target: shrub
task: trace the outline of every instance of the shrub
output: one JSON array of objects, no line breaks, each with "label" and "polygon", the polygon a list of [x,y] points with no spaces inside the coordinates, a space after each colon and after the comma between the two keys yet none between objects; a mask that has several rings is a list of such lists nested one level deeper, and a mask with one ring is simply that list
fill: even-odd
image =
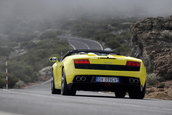
[{"label": "shrub", "polygon": [[85,38],[93,39],[100,42],[104,45],[105,48],[108,47],[112,49],[113,50],[120,51],[121,54],[121,51],[123,55],[126,55],[130,53],[130,48],[128,43],[130,42],[130,38],[129,31],[130,24],[124,24],[124,23],[129,21],[130,22],[132,20],[110,19],[103,19],[101,20],[79,20],[71,22],[70,23],[65,25],[65,28],[69,29],[74,36],[79,36]]},{"label": "shrub", "polygon": [[159,77],[154,73],[150,73],[152,74],[148,74],[147,77],[147,85],[149,86],[156,85],[158,82]]},{"label": "shrub", "polygon": [[163,37],[163,39],[167,41],[167,42],[171,42],[172,40],[172,31],[167,30],[163,30],[165,31],[161,31],[163,32],[161,33]]},{"label": "shrub", "polygon": [[25,85],[25,82],[20,80],[15,84],[14,88],[15,87],[16,88],[20,88],[20,87]]},{"label": "shrub", "polygon": [[5,86],[5,78],[2,78],[2,76],[0,76],[0,88],[6,87]]},{"label": "shrub", "polygon": [[[8,76],[8,84],[9,88],[15,87],[14,86],[18,80],[18,78],[13,76],[10,74]],[[6,84],[5,75],[5,73],[0,73],[0,88],[4,88]]]}]

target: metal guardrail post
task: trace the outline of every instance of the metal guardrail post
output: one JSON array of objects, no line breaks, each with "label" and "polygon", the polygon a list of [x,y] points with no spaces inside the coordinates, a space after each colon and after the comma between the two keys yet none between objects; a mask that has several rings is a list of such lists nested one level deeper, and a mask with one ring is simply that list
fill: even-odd
[{"label": "metal guardrail post", "polygon": [[6,89],[8,89],[8,58],[6,58],[6,63],[5,61],[6,69]]}]

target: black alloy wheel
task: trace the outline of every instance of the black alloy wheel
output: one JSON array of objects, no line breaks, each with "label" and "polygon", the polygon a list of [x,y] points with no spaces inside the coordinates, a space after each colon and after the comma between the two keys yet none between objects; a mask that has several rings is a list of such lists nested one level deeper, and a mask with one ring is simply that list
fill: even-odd
[{"label": "black alloy wheel", "polygon": [[72,89],[70,89],[68,85],[67,86],[65,71],[64,73],[64,69],[63,68],[62,74],[61,87],[61,94],[64,95],[75,95],[76,94],[76,90]]},{"label": "black alloy wheel", "polygon": [[129,97],[132,99],[143,99],[145,95],[146,91],[146,83],[142,90],[141,89],[140,87],[136,87],[131,91],[129,91]]},{"label": "black alloy wheel", "polygon": [[51,93],[54,94],[60,94],[61,92],[61,90],[59,89],[55,89],[54,78],[55,77],[52,77],[51,82]]}]

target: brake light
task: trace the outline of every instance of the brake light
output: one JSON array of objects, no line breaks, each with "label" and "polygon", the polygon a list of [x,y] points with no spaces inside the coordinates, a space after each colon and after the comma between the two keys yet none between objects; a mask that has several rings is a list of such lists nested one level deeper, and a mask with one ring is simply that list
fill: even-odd
[{"label": "brake light", "polygon": [[75,62],[73,63],[78,64],[90,64],[89,60],[87,59],[77,59],[73,61]]},{"label": "brake light", "polygon": [[140,67],[140,62],[127,61],[126,66],[139,67]]}]

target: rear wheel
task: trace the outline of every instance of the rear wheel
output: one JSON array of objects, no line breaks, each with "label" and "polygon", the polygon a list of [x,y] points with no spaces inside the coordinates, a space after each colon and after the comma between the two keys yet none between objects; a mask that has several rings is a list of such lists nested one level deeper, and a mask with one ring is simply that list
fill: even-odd
[{"label": "rear wheel", "polygon": [[61,90],[59,89],[55,89],[54,80],[54,76],[51,81],[51,93],[54,94],[60,94],[61,92]]},{"label": "rear wheel", "polygon": [[76,94],[76,90],[71,90],[67,84],[66,79],[66,75],[65,77],[64,69],[62,73],[61,87],[61,94],[64,95],[75,95]]},{"label": "rear wheel", "polygon": [[143,99],[145,95],[146,91],[146,83],[142,90],[140,89],[142,88],[138,87],[135,88],[131,91],[129,91],[129,97],[132,99]]},{"label": "rear wheel", "polygon": [[126,91],[122,90],[119,90],[115,91],[115,96],[118,98],[124,98],[126,94]]}]

